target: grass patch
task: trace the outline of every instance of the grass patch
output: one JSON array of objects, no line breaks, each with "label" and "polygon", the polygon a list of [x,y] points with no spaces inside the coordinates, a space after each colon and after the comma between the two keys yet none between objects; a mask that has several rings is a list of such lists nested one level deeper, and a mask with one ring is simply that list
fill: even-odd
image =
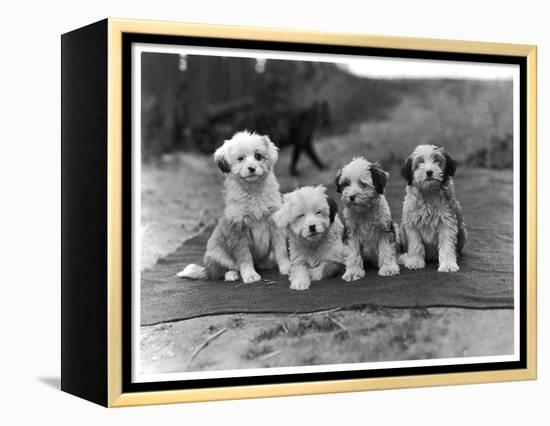
[{"label": "grass patch", "polygon": [[243,358],[249,360],[254,360],[273,351],[272,347],[268,345],[262,345],[264,346],[250,348],[243,354]]},{"label": "grass patch", "polygon": [[282,324],[280,324],[275,327],[271,328],[270,328],[259,333],[253,340],[254,342],[259,343],[266,340],[271,340],[288,331]]},{"label": "grass patch", "polygon": [[379,323],[375,325],[376,326],[362,328],[357,331],[358,334],[362,336],[369,336],[379,331],[384,330],[387,326],[387,325],[383,323]]}]

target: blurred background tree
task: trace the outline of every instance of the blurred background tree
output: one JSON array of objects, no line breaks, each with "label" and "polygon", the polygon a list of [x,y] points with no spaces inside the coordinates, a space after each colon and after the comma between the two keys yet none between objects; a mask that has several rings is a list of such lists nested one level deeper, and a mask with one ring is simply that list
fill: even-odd
[{"label": "blurred background tree", "polygon": [[310,117],[300,113],[323,101],[330,111],[330,127],[319,126],[318,132],[345,133],[351,126],[362,126],[365,142],[380,144],[387,148],[392,160],[399,161],[418,143],[433,143],[450,146],[460,160],[482,167],[506,168],[512,165],[512,82],[503,80],[431,79],[378,79],[362,77],[349,72],[345,65],[318,62],[228,57],[155,53],[142,53],[142,153],[145,161],[156,161],[165,154],[180,151],[194,151],[210,153],[237,130],[247,129],[269,134],[273,141],[284,146],[290,144],[289,131],[297,117]]}]

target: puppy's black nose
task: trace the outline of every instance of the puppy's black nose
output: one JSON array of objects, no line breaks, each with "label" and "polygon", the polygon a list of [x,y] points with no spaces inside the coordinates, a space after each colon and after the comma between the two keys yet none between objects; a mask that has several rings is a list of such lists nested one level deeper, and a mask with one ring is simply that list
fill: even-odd
[{"label": "puppy's black nose", "polygon": [[432,177],[433,173],[433,171],[429,170],[426,172],[426,174],[428,177]]},{"label": "puppy's black nose", "polygon": [[316,225],[309,225],[309,228],[310,232],[315,232],[316,230]]},{"label": "puppy's black nose", "polygon": [[249,172],[251,173],[255,172],[255,168],[253,167],[248,167]]},{"label": "puppy's black nose", "polygon": [[355,195],[351,195],[349,198],[351,202],[352,200],[352,203],[355,199]]}]

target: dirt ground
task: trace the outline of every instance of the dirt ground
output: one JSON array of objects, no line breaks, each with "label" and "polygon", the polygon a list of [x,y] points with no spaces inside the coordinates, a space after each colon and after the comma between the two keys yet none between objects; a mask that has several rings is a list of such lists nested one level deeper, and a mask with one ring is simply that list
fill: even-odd
[{"label": "dirt ground", "polygon": [[[265,314],[216,315],[141,328],[142,373],[154,373],[262,367],[291,366],[370,361],[416,359],[513,354],[513,310],[483,310],[448,308],[410,309],[393,309],[365,307],[301,315]],[[160,165],[144,165],[142,169],[142,240],[141,269],[151,267],[159,257],[174,251],[181,243],[215,222],[222,209],[221,187],[223,178],[209,156],[195,154],[179,154],[164,157]],[[337,168],[358,153],[367,152],[369,158],[390,161],[386,149],[370,142],[361,126],[348,134],[322,138],[315,144],[319,153],[331,166],[321,173],[312,167],[309,159],[303,158],[300,163],[302,174],[299,178],[288,176],[290,150],[282,150],[276,171],[283,192],[301,185],[332,182]]]},{"label": "dirt ground", "polygon": [[142,374],[225,369],[294,366],[362,362],[367,362],[507,354],[513,351],[512,342],[499,336],[506,336],[513,327],[513,319],[508,310],[473,310],[446,308],[412,309],[394,309],[367,307],[356,310],[347,309],[308,314],[292,315],[270,314],[245,314],[208,316],[173,323],[142,327]]}]

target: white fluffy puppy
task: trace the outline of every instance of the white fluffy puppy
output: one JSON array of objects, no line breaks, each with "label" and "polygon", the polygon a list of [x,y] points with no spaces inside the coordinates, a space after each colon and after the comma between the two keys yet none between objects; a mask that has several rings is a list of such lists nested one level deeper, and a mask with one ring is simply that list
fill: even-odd
[{"label": "white fluffy puppy", "polygon": [[237,281],[240,276],[246,284],[262,279],[254,267],[273,267],[272,258],[273,253],[281,274],[288,274],[290,267],[285,233],[275,226],[271,218],[272,214],[281,208],[282,200],[278,182],[273,172],[273,168],[278,158],[278,149],[268,137],[245,131],[237,133],[214,152],[214,159],[225,176],[224,189],[225,207],[224,212],[208,241],[203,266],[189,264],[178,276],[193,279],[220,279],[224,277],[226,281]]},{"label": "white fluffy puppy", "polygon": [[402,170],[402,175],[407,181],[406,193],[404,201],[401,229],[401,236],[404,254],[400,256],[399,262],[410,269],[424,269],[426,260],[439,260],[439,272],[453,272],[458,271],[457,257],[461,252],[466,240],[466,230],[461,207],[455,196],[453,178],[456,171],[457,164],[444,149],[435,145],[419,145],[407,160]]},{"label": "white fluffy puppy", "polygon": [[347,281],[359,280],[365,276],[364,264],[367,262],[378,266],[378,275],[387,276],[399,274],[396,251],[397,244],[396,235],[396,227],[392,219],[390,208],[384,195],[384,190],[389,174],[381,169],[378,164],[370,162],[362,157],[354,159],[339,171],[335,180],[337,191],[340,195],[345,207],[343,215],[346,228],[346,270],[342,278]]},{"label": "white fluffy puppy", "polygon": [[337,215],[337,203],[325,194],[327,188],[323,186],[309,187],[300,188],[283,196],[283,207],[272,216],[276,225],[287,230],[289,241],[290,265],[290,288],[297,290],[307,290],[312,282],[336,275],[343,270],[344,255],[343,234],[343,226]]}]

